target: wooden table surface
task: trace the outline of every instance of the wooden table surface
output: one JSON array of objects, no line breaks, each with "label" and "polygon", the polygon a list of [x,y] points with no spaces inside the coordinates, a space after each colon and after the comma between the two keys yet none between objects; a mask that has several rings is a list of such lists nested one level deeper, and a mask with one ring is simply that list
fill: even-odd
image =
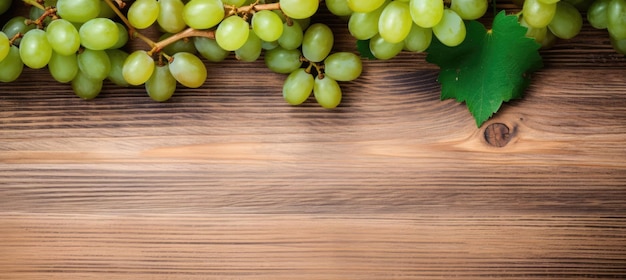
[{"label": "wooden table surface", "polygon": [[[606,33],[585,26],[581,35],[543,52],[546,67],[537,73],[523,100],[507,104],[494,118],[479,129],[463,104],[438,99],[437,67],[426,63],[423,54],[405,53],[390,61],[366,61],[364,75],[356,82],[343,84],[344,100],[339,109],[324,110],[311,101],[300,107],[287,106],[280,93],[284,76],[271,73],[261,61],[254,63],[235,62],[233,57],[222,63],[207,63],[210,77],[201,89],[180,89],[168,103],[152,102],[141,88],[121,88],[107,83],[100,97],[87,102],[74,96],[68,85],[55,83],[45,70],[27,70],[17,82],[0,85],[0,279],[451,279],[455,278],[534,279],[626,278],[626,58],[612,51]],[[486,139],[496,122],[510,128],[508,142],[489,143]],[[337,49],[354,51],[354,43],[337,19]]]}]

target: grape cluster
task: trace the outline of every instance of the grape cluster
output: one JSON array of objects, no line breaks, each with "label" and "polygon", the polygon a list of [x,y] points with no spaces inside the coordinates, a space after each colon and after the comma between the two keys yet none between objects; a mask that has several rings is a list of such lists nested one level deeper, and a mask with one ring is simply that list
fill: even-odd
[{"label": "grape cluster", "polygon": [[[242,0],[136,0],[125,9],[125,1],[101,0],[32,0],[24,1],[33,5],[29,17],[17,16],[6,23],[0,35],[0,82],[16,81],[25,66],[34,69],[47,68],[54,79],[62,83],[71,83],[74,92],[82,98],[91,99],[98,95],[106,78],[119,86],[144,86],[149,96],[156,101],[167,101],[174,93],[178,84],[191,88],[202,87],[207,77],[206,64],[201,58],[211,62],[223,61],[232,53],[241,61],[255,61],[265,52],[264,60],[268,68],[278,73],[288,74],[283,89],[283,96],[288,103],[295,105],[302,103],[312,95],[323,108],[334,108],[340,103],[342,95],[338,82],[355,80],[363,71],[360,58],[353,53],[343,52],[332,53],[334,38],[332,30],[323,23],[311,24],[311,18],[319,8],[320,0],[282,0],[278,1]],[[148,50],[137,49],[129,53],[122,48],[134,37],[144,41],[150,46]],[[155,27],[163,33],[156,43],[140,33],[142,29]],[[7,5],[7,11],[12,1],[4,1]]]},{"label": "grape cluster", "polygon": [[626,0],[595,0],[589,7],[587,11],[587,20],[594,28],[601,29],[607,29],[608,31],[612,46],[618,53],[626,54]]},{"label": "grape cluster", "polygon": [[379,59],[391,59],[404,50],[419,52],[425,51],[430,45],[433,35],[444,44],[451,47],[456,46],[464,41],[466,34],[464,20],[473,20],[482,17],[486,12],[488,5],[488,0],[451,0],[448,8],[442,0],[371,0],[367,1],[353,0],[326,0],[327,7],[335,15],[348,18],[348,28],[353,37],[359,40],[369,40],[369,47],[372,54]]}]

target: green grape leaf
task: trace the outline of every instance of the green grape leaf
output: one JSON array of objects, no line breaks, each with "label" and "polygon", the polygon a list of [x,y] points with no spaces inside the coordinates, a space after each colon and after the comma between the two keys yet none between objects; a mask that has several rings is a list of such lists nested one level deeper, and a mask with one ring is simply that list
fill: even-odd
[{"label": "green grape leaf", "polygon": [[367,40],[359,40],[356,42],[357,48],[357,50],[362,58],[369,59],[376,59],[376,58],[371,51],[369,45],[370,41],[369,39]]},{"label": "green grape leaf", "polygon": [[517,17],[513,15],[507,16],[503,10],[494,19],[492,29],[488,31],[482,24],[476,21],[466,22],[467,34],[463,43],[455,47],[449,47],[444,45],[433,36],[433,41],[428,50],[427,61],[438,65],[440,69],[438,80],[442,85],[441,99],[455,99],[459,102],[465,102],[479,127],[497,111],[503,103],[515,98],[521,98],[524,91],[530,82],[530,74],[544,66],[538,50],[541,46],[532,39],[525,36],[526,28],[519,25]]}]

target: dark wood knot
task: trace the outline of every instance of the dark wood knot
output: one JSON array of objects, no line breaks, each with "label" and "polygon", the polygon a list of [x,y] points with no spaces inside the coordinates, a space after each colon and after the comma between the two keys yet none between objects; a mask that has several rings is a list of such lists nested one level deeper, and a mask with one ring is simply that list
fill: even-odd
[{"label": "dark wood knot", "polygon": [[488,126],[487,126],[484,132],[484,136],[487,143],[495,147],[503,147],[507,145],[511,139],[511,135],[510,130],[508,126],[502,123],[494,123]]}]

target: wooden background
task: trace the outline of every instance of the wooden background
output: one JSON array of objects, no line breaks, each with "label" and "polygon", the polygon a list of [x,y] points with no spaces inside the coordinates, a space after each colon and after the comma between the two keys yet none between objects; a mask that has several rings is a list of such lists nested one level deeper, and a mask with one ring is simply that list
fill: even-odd
[{"label": "wooden background", "polygon": [[[464,104],[438,100],[437,68],[424,62],[424,55],[405,53],[390,61],[366,61],[364,75],[356,82],[343,84],[344,100],[340,108],[325,111],[312,101],[296,108],[281,100],[282,75],[271,73],[261,61],[252,64],[233,61],[209,64],[209,77],[202,89],[180,89],[168,103],[152,102],[141,88],[122,88],[107,84],[99,98],[87,102],[74,96],[68,85],[53,82],[46,70],[27,70],[17,82],[0,85],[0,279],[454,279],[458,278],[535,279],[626,278],[626,59],[611,50],[606,33],[585,26],[581,35],[543,52],[546,67],[537,73],[523,100],[508,104],[490,121],[478,129]],[[317,20],[328,22],[337,30],[337,50],[354,50],[354,44],[340,21],[324,12]],[[495,122],[509,127],[508,141],[489,144],[484,136]]]}]

